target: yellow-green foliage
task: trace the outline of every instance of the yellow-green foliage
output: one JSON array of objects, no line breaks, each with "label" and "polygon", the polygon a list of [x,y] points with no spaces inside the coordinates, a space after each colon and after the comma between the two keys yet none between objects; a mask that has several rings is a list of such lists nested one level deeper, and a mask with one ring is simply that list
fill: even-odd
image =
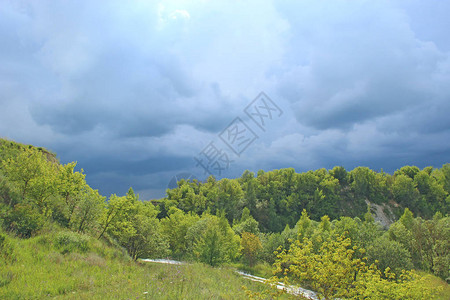
[{"label": "yellow-green foliage", "polygon": [[383,273],[373,264],[367,266],[365,258],[360,258],[365,253],[364,249],[353,246],[350,239],[342,236],[336,236],[325,239],[317,252],[314,248],[313,242],[309,239],[304,237],[302,241],[297,240],[293,243],[288,251],[283,250],[278,253],[278,259],[274,265],[276,274],[290,280],[293,283],[309,287],[318,293],[318,296],[322,299],[344,298],[365,299],[430,299],[433,295],[433,290],[425,285],[426,279],[414,272],[404,272],[398,277],[387,268]]},{"label": "yellow-green foliage", "polygon": [[418,274],[426,278],[425,279],[424,285],[428,286],[428,287],[437,291],[439,291],[434,299],[439,300],[446,300],[450,299],[450,285],[440,278],[422,271],[418,271]]},{"label": "yellow-green foliage", "polygon": [[204,214],[200,220],[190,228],[187,234],[187,238],[192,241],[192,251],[198,261],[208,264],[212,266],[217,266],[224,263],[231,262],[237,258],[239,254],[240,237],[236,235],[223,215],[220,217],[212,215]]},{"label": "yellow-green foliage", "polygon": [[253,266],[256,261],[258,253],[262,248],[261,242],[259,238],[259,237],[252,233],[247,232],[243,232],[242,234],[241,241],[241,252],[244,257],[244,259],[248,262],[249,266]]},{"label": "yellow-green foliage", "polygon": [[97,226],[97,220],[103,208],[104,198],[88,186],[83,173],[74,171],[76,163],[70,163],[66,165],[61,165],[55,160],[53,155],[43,149],[2,141],[0,149],[0,215],[3,220],[0,224],[5,230],[12,232],[22,237],[27,238],[38,232],[46,222],[55,222],[64,227],[81,232],[85,232],[95,230]]},{"label": "yellow-green foliage", "polygon": [[21,152],[25,149],[30,149],[41,153],[45,156],[47,160],[53,163],[57,163],[59,162],[56,156],[56,154],[42,147],[36,147],[32,145],[26,145],[2,138],[0,138],[0,160],[4,160],[8,158],[17,156],[17,154]]},{"label": "yellow-green foliage", "polygon": [[186,235],[190,227],[191,227],[201,219],[197,214],[191,213],[187,214],[180,210],[172,206],[169,211],[167,217],[161,220],[162,233],[166,236],[172,251],[172,256],[175,258],[182,258],[182,256],[186,254],[190,241],[186,239]]}]

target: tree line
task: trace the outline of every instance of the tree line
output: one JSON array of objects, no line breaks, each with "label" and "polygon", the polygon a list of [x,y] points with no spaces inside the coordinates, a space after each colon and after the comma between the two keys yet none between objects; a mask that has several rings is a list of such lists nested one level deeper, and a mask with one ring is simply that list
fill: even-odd
[{"label": "tree line", "polygon": [[265,172],[261,170],[256,174],[246,170],[240,178],[217,180],[211,176],[205,182],[180,180],[176,189],[167,190],[167,197],[156,202],[160,208],[159,218],[166,217],[170,207],[176,207],[186,212],[201,214],[206,211],[214,212],[223,211],[230,223],[241,216],[244,208],[248,208],[252,216],[258,221],[260,228],[263,232],[281,232],[287,224],[292,227],[298,220],[303,209],[307,210],[312,219],[318,221],[324,215],[328,215],[332,220],[342,216],[359,217],[366,213],[367,202],[388,206],[387,214],[393,214],[392,219],[398,219],[406,208],[410,209],[413,213],[424,218],[430,218],[437,212],[448,214],[450,207],[450,164],[446,164],[439,168],[427,167],[422,170],[414,166],[404,166],[391,175],[384,172],[376,172],[366,167],[358,167],[348,172],[340,165],[330,170],[322,169],[297,174],[293,168],[282,169]]}]

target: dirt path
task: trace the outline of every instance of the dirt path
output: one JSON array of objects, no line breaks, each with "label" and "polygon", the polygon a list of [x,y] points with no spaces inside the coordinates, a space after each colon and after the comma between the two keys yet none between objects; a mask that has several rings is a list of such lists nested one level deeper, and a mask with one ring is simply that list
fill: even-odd
[{"label": "dirt path", "polygon": [[[300,295],[308,299],[318,300],[315,292],[299,287],[289,285],[288,287],[279,281],[277,284],[277,289],[282,290],[286,290],[287,293],[295,295]],[[177,265],[186,264],[185,262],[173,260],[161,259],[141,259],[141,261],[148,262],[167,264]],[[235,271],[239,274],[246,279],[258,282],[265,283],[267,279],[249,274],[241,271]]]}]

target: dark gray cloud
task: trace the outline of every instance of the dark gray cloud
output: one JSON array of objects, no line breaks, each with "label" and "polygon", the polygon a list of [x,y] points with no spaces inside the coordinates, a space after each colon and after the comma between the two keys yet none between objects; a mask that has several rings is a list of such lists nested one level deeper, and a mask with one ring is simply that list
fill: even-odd
[{"label": "dark gray cloud", "polygon": [[[286,16],[292,25],[294,36],[291,41],[290,53],[284,80],[280,82],[280,93],[293,102],[297,118],[300,123],[319,129],[337,128],[350,129],[355,124],[406,111],[418,106],[437,106],[444,105],[450,94],[448,84],[448,53],[439,49],[434,43],[417,39],[408,22],[406,13],[389,3],[369,2],[358,3],[340,2],[315,4],[310,2],[308,6],[301,2],[297,5],[303,9],[285,11]],[[308,26],[308,22],[314,22],[314,26]],[[303,52],[305,56],[296,54]]]},{"label": "dark gray cloud", "polygon": [[236,2],[214,1],[199,4],[176,1],[125,3],[113,1],[107,3],[70,1],[9,2],[0,0],[0,136],[47,147],[57,152],[62,162],[78,161],[78,165],[86,170],[88,182],[105,194],[125,192],[131,185],[146,198],[163,196],[165,188],[172,176],[182,171],[191,172],[201,179],[204,175],[193,159],[211,140],[226,149],[217,136],[237,115],[253,126],[242,110],[261,91],[265,91],[285,111],[281,118],[272,121],[265,132],[255,127],[258,138],[240,157],[231,157],[234,161],[225,176],[238,176],[246,169],[254,170],[293,167],[298,171],[342,165],[350,169],[359,165],[391,171],[405,164],[438,166],[450,160],[450,39],[447,29],[450,25],[446,13],[450,8],[448,0],[436,4],[423,1],[261,1]]}]

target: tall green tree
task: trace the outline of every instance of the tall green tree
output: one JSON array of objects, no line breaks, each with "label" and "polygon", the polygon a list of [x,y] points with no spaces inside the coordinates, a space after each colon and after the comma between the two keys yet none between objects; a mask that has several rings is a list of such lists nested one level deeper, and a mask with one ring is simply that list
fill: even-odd
[{"label": "tall green tree", "polygon": [[[56,187],[59,194],[60,194],[64,201],[62,206],[63,210],[62,214],[64,215],[67,224],[70,224],[75,209],[84,196],[86,196],[85,192],[86,190],[87,185],[85,181],[85,176],[82,172],[84,171],[79,172],[75,172],[76,163],[75,162],[60,166],[59,167],[58,174],[55,179],[56,179]],[[82,189],[86,189],[83,193],[82,194]]]},{"label": "tall green tree", "polygon": [[188,241],[186,237],[188,231],[190,227],[194,225],[201,218],[196,214],[192,213],[185,213],[181,210],[173,207],[169,210],[167,218],[161,219],[161,226],[162,232],[166,237],[168,241],[170,248],[172,252],[172,256],[176,258],[183,258],[187,253],[189,245]]},{"label": "tall green tree", "polygon": [[58,169],[57,165],[48,161],[42,153],[34,149],[24,148],[17,156],[8,158],[1,163],[1,167],[2,171],[17,190],[23,202],[31,201],[39,210],[43,215],[51,215],[51,201],[50,197],[55,194],[57,189],[56,180]]},{"label": "tall green tree", "polygon": [[239,236],[235,235],[228,222],[224,216],[219,217],[206,214],[195,224],[190,228],[186,238],[191,241],[191,249],[195,259],[213,266],[219,265],[225,262],[233,261],[239,254],[240,239]]},{"label": "tall green tree", "polygon": [[260,240],[258,236],[252,233],[247,232],[243,232],[242,234],[241,243],[241,252],[245,261],[251,268],[256,263],[258,256],[259,253],[262,248],[262,245]]},{"label": "tall green tree", "polygon": [[103,210],[105,202],[105,198],[99,194],[97,190],[94,190],[87,185],[85,185],[78,193],[79,200],[73,211],[72,216],[70,220],[70,227],[74,230],[82,233],[89,232],[87,231],[93,232],[99,229],[99,225],[98,223],[102,215]]}]

